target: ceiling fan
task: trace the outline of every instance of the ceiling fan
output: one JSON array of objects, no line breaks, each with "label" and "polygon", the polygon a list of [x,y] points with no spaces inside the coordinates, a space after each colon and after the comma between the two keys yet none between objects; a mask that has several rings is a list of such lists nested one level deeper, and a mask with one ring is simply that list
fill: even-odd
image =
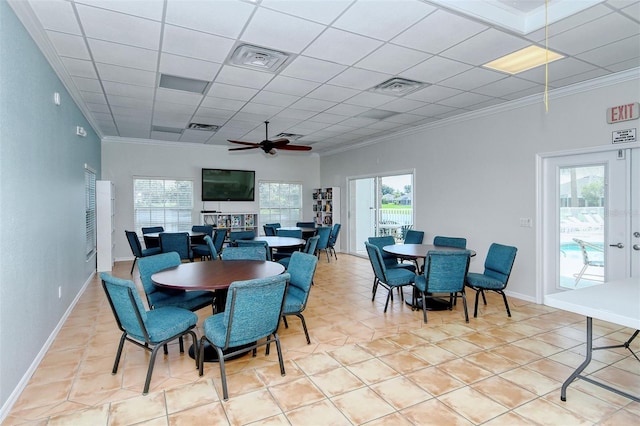
[{"label": "ceiling fan", "polygon": [[284,150],[301,151],[308,151],[313,148],[309,146],[297,145],[289,145],[289,140],[285,138],[281,138],[273,140],[268,140],[268,126],[269,122],[265,120],[265,140],[259,143],[232,140],[228,140],[229,142],[242,145],[247,145],[246,147],[236,148],[229,148],[229,151],[245,150],[258,148],[262,149],[266,153],[272,155],[276,154],[278,149]]}]

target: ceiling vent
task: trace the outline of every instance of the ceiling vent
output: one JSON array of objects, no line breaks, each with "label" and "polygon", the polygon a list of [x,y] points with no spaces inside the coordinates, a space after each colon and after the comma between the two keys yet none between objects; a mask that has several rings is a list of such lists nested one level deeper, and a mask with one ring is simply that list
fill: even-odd
[{"label": "ceiling vent", "polygon": [[280,133],[276,135],[275,138],[285,138],[290,140],[296,140],[304,136],[304,135],[288,133]]},{"label": "ceiling vent", "polygon": [[152,131],[156,132],[160,132],[178,134],[182,134],[183,130],[182,128],[177,128],[162,126],[153,125],[152,127]]},{"label": "ceiling vent", "polygon": [[199,80],[169,75],[165,74],[161,74],[159,85],[159,87],[176,90],[191,92],[201,94],[205,93],[209,86],[210,82],[208,81]]},{"label": "ceiling vent", "polygon": [[427,83],[396,77],[388,80],[370,89],[370,91],[382,94],[397,96],[402,96],[427,86]]},{"label": "ceiling vent", "polygon": [[214,132],[218,130],[221,126],[209,124],[193,123],[193,122],[188,125],[188,129],[206,131]]},{"label": "ceiling vent", "polygon": [[281,52],[247,44],[244,44],[237,47],[230,58],[230,63],[234,65],[251,69],[275,73],[279,70],[289,57],[288,53]]}]

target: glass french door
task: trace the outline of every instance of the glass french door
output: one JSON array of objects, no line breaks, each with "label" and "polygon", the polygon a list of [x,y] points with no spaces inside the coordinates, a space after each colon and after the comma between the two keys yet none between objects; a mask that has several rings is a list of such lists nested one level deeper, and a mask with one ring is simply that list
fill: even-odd
[{"label": "glass french door", "polygon": [[634,197],[640,182],[640,152],[636,149],[620,149],[592,153],[544,158],[542,166],[542,266],[541,295],[564,289],[580,288],[631,276],[638,276],[640,255],[640,233],[638,215],[638,197]]},{"label": "glass french door", "polygon": [[349,244],[349,253],[366,256],[364,244],[368,237],[388,235],[392,236],[398,241],[402,241],[406,230],[411,228],[414,222],[413,195],[413,172],[353,178],[349,180],[349,227],[350,231]]}]

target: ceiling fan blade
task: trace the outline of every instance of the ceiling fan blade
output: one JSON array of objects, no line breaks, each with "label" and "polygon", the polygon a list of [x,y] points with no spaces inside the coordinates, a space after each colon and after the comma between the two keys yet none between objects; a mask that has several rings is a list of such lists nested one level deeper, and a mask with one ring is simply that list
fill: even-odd
[{"label": "ceiling fan blade", "polygon": [[281,139],[278,139],[271,141],[274,145],[279,145],[279,146],[287,144],[290,142],[288,139],[284,138],[279,138]]},{"label": "ceiling fan blade", "polygon": [[249,145],[253,147],[260,147],[260,144],[251,142],[240,141],[234,140],[228,140],[229,142],[239,144],[245,145]]},{"label": "ceiling fan blade", "polygon": [[233,148],[229,148],[228,151],[232,151],[247,150],[251,149],[260,148],[260,146],[248,146],[250,147]]},{"label": "ceiling fan blade", "polygon": [[282,145],[284,146],[279,146],[278,149],[285,150],[304,151],[309,151],[313,148],[311,146],[293,145]]}]

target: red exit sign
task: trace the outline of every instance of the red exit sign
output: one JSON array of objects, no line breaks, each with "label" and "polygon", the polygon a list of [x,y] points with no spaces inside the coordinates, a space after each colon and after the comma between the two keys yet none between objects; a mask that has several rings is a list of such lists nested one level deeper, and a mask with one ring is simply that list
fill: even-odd
[{"label": "red exit sign", "polygon": [[636,102],[637,103],[632,103],[623,105],[615,106],[607,109],[607,121],[609,124],[619,122],[631,120],[636,119],[640,116],[640,104]]}]

